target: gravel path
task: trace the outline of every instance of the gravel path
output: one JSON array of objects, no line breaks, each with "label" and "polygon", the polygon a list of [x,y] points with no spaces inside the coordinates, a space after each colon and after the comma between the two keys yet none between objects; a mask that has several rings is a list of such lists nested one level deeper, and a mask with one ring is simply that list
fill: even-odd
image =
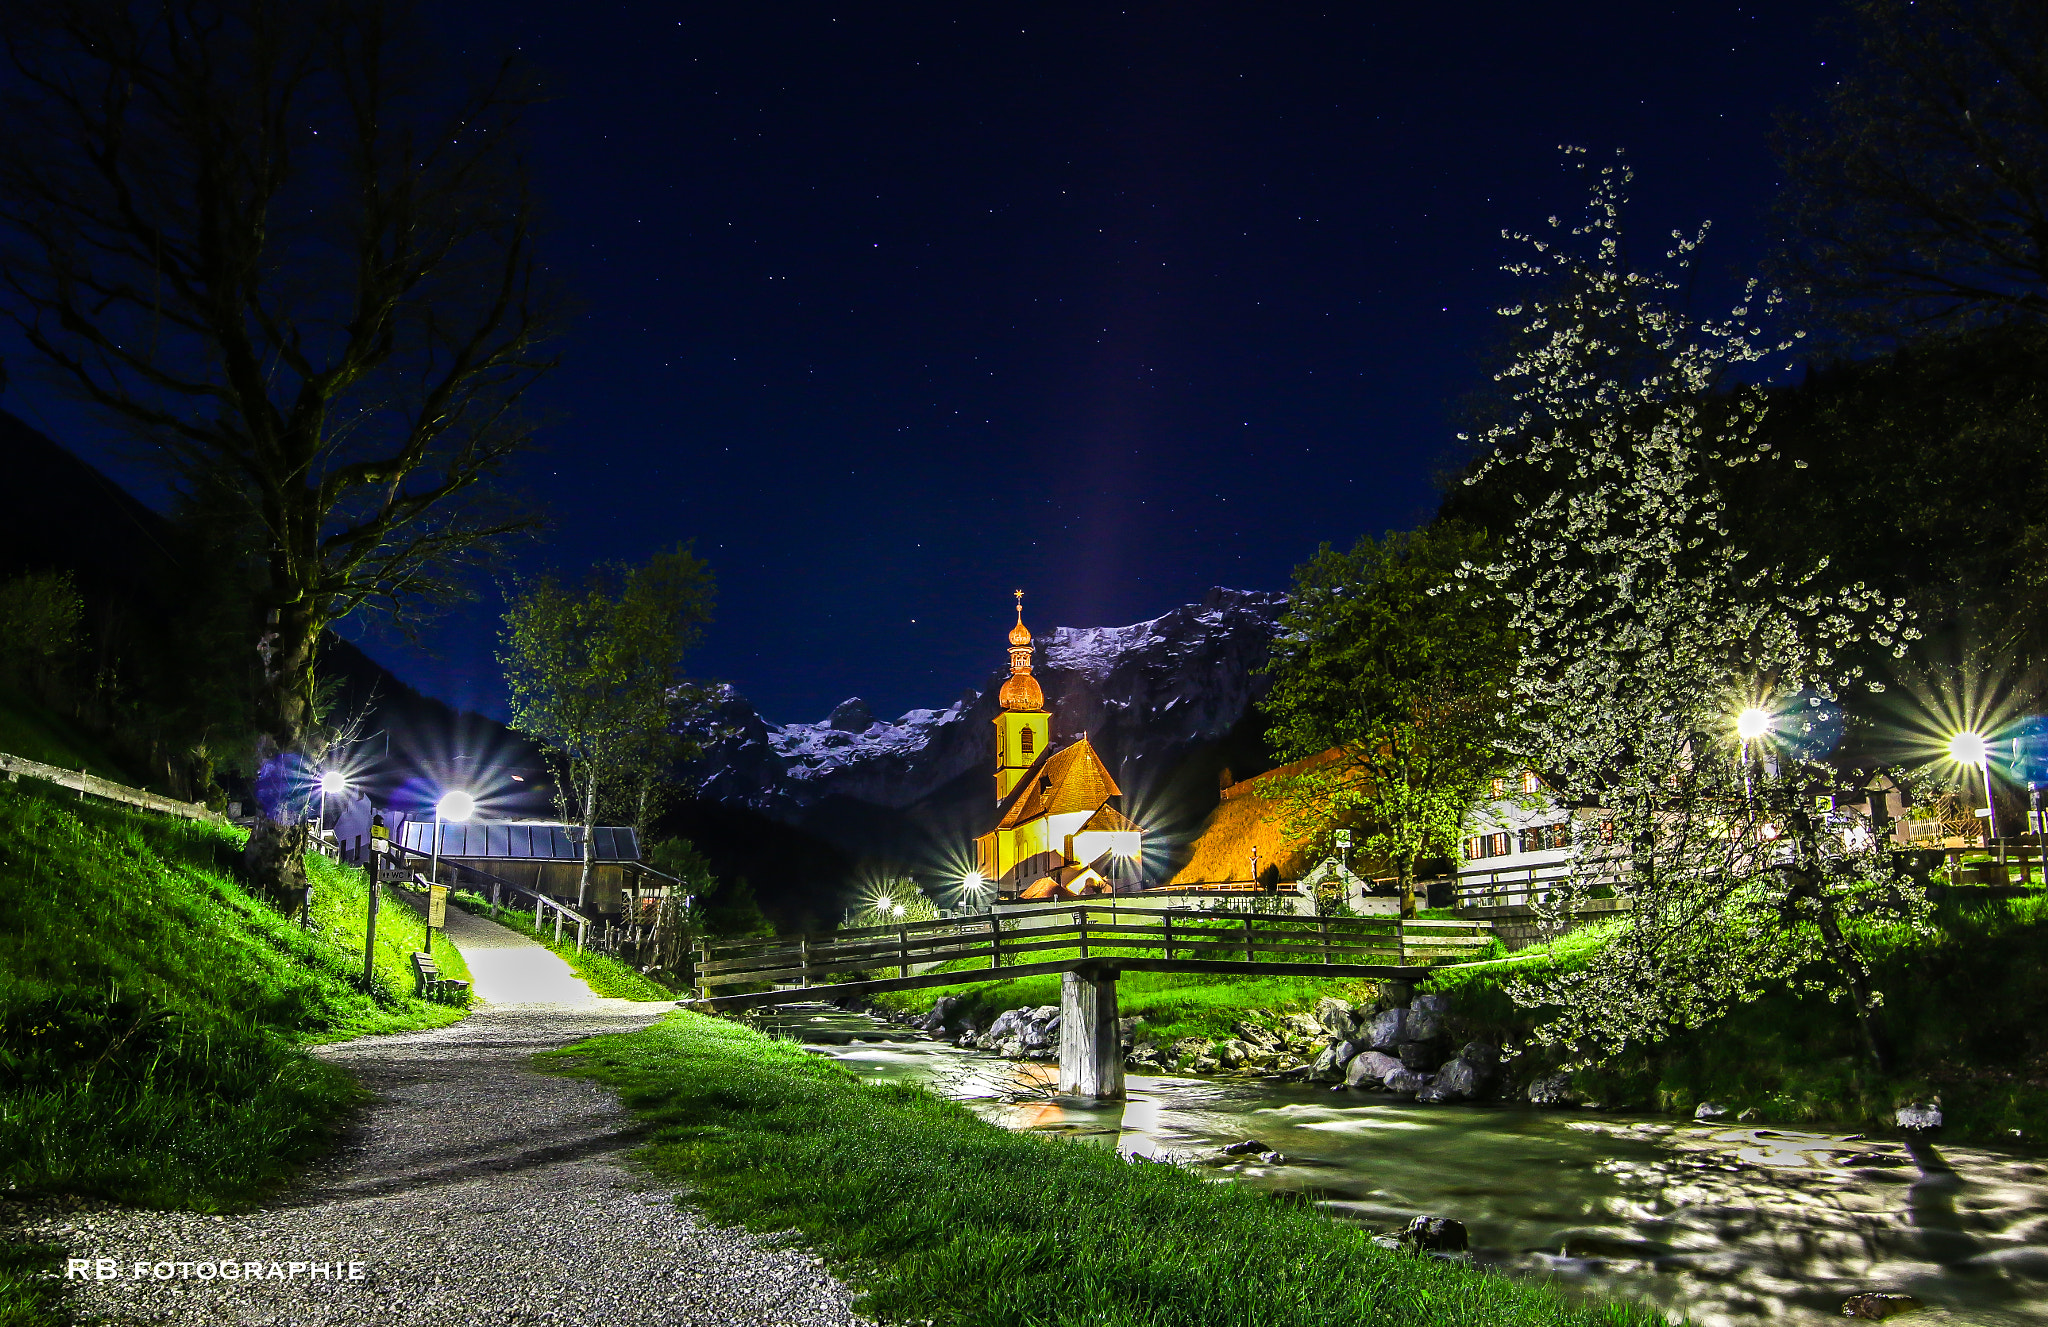
[{"label": "gravel path", "polygon": [[[271,1207],[228,1218],[104,1208],[38,1214],[21,1233],[63,1245],[78,1257],[113,1259],[118,1276],[70,1283],[84,1318],[117,1323],[336,1324],[606,1324],[856,1324],[849,1294],[809,1254],[711,1223],[677,1201],[676,1190],[625,1164],[622,1154],[636,1143],[632,1121],[607,1088],[532,1071],[529,1055],[585,1036],[643,1027],[670,1006],[596,998],[560,958],[502,926],[449,909],[449,931],[469,964],[484,1007],[450,1028],[345,1042],[320,1053],[349,1067],[377,1097],[335,1154]],[[220,1279],[219,1264],[260,1264],[257,1278]],[[295,1264],[329,1264],[324,1278]]]}]

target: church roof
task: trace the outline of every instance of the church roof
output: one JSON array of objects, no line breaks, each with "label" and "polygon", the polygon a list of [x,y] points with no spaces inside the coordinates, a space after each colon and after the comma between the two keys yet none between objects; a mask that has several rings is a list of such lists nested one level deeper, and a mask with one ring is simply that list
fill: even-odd
[{"label": "church roof", "polygon": [[1064,747],[1041,755],[998,807],[998,828],[1009,829],[1038,817],[1081,811],[1098,811],[1113,797],[1121,796],[1121,791],[1086,736]]}]

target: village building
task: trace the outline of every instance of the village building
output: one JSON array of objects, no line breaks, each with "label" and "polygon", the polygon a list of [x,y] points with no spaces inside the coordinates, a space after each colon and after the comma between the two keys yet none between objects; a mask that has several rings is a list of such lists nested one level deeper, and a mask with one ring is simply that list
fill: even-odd
[{"label": "village building", "polygon": [[1056,749],[1052,739],[1052,718],[1032,669],[1033,637],[1022,621],[1020,590],[1017,622],[1009,634],[1011,673],[998,694],[1001,709],[996,718],[995,826],[976,840],[977,870],[994,888],[998,900],[1041,901],[1109,894],[1137,880],[1142,858],[1142,831],[1119,807],[1122,791],[1086,735]]}]

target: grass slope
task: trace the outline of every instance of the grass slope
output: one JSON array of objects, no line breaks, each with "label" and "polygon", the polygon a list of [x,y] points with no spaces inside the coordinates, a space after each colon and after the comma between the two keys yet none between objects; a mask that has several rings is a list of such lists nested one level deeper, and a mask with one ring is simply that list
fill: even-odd
[{"label": "grass slope", "polygon": [[502,908],[494,915],[488,904],[466,895],[450,893],[450,903],[472,914],[488,918],[542,944],[567,962],[575,974],[598,996],[641,1001],[664,1001],[677,999],[677,994],[626,964],[608,955],[589,951],[578,952],[573,936],[566,931],[564,940],[556,942],[552,927],[536,929],[529,915],[514,908]]},{"label": "grass slope", "polygon": [[363,879],[315,858],[315,929],[303,929],[239,887],[228,869],[239,853],[239,835],[225,828],[81,802],[24,785],[0,785],[0,1180],[20,1191],[67,1192],[147,1205],[217,1210],[256,1199],[326,1145],[332,1122],[359,1099],[346,1074],[304,1053],[307,1042],[437,1025],[461,1016],[459,1010],[410,999],[411,980],[397,927],[383,929],[374,991],[361,990]]},{"label": "grass slope", "polygon": [[1166,1165],[1130,1165],[1109,1150],[1004,1131],[916,1086],[866,1084],[840,1066],[731,1022],[680,1011],[645,1031],[595,1039],[557,1053],[565,1070],[613,1084],[654,1130],[644,1155],[654,1169],[681,1179],[712,1218],[761,1230],[796,1230],[865,1293],[864,1310],[886,1320],[996,1327],[1142,1327],[1423,1325],[1646,1324],[1661,1321],[1647,1310],[1574,1305],[1540,1284],[1511,1280],[1455,1263],[1390,1253],[1310,1206]]},{"label": "grass slope", "polygon": [[[1937,908],[1932,938],[1895,931],[1862,933],[1857,940],[1872,961],[1874,985],[1884,993],[1883,1020],[1895,1053],[1894,1073],[1880,1075],[1863,1052],[1851,1010],[1822,996],[1778,989],[1735,1009],[1705,1028],[1677,1033],[1658,1045],[1626,1053],[1602,1068],[1576,1076],[1582,1091],[1610,1106],[1690,1113],[1701,1100],[1757,1111],[1762,1122],[1891,1133],[1897,1104],[1940,1096],[1949,1139],[1990,1144],[2048,1144],[2048,898],[1973,902],[1953,894]],[[1527,1035],[1535,1012],[1516,1007],[1507,991],[1513,980],[1579,964],[1600,940],[1597,930],[1566,936],[1556,949],[1526,960],[1437,971],[1430,985],[1452,995],[1461,1032],[1515,1038]]]}]

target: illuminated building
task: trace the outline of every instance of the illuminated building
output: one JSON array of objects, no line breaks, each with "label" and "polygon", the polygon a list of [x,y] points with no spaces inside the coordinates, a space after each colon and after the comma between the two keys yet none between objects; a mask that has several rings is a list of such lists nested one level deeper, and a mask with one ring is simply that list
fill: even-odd
[{"label": "illuminated building", "polygon": [[1142,851],[1142,830],[1116,806],[1122,792],[1086,735],[1055,750],[1042,690],[1032,673],[1033,637],[1022,622],[1020,590],[1017,622],[1009,634],[1011,673],[999,692],[1001,710],[996,719],[996,826],[976,840],[977,868],[984,879],[994,882],[998,898],[1036,901],[1112,893],[1119,882],[1135,883]]}]

